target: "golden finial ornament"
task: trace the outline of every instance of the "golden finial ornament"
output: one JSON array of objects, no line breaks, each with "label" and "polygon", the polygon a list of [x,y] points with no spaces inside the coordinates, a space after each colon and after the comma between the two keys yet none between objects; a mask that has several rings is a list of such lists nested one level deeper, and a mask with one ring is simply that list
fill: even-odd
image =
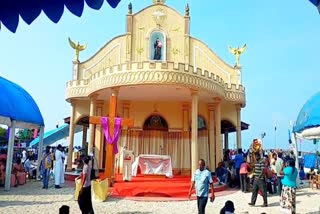
[{"label": "golden finial ornament", "polygon": [[76,61],[79,61],[79,53],[87,48],[87,44],[85,45],[80,45],[79,41],[78,44],[77,44],[70,39],[70,36],[68,39],[70,45],[75,51],[76,57]]},{"label": "golden finial ornament", "polygon": [[240,55],[244,53],[246,49],[246,44],[244,44],[244,46],[240,48],[239,47],[237,48],[233,48],[230,46],[229,45],[229,50],[231,54],[235,55],[236,59],[236,63],[235,67],[241,67],[240,62]]}]

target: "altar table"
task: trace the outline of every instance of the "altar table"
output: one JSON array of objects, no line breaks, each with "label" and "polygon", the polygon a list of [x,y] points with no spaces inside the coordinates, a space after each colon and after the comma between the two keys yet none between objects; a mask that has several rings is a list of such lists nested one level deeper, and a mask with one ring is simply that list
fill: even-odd
[{"label": "altar table", "polygon": [[168,177],[172,177],[173,175],[172,164],[171,157],[167,155],[153,155],[143,154],[138,156],[132,165],[132,175],[136,177],[138,168],[139,166],[141,170],[141,174],[158,175],[164,175]]}]

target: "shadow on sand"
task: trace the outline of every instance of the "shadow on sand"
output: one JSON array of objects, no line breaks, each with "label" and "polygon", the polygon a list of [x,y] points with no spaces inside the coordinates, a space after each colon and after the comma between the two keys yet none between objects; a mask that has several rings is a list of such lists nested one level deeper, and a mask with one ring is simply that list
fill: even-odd
[{"label": "shadow on sand", "polygon": [[[52,201],[42,202],[44,201],[36,201],[38,202],[32,201],[0,201],[0,207],[6,207],[10,206],[8,207],[17,206],[25,206],[30,205],[34,206],[35,205],[39,205],[52,204]],[[62,202],[67,202],[65,201],[56,201],[57,203]]]},{"label": "shadow on sand", "polygon": [[150,214],[153,212],[146,212],[135,211],[131,212],[117,212],[117,214]]}]

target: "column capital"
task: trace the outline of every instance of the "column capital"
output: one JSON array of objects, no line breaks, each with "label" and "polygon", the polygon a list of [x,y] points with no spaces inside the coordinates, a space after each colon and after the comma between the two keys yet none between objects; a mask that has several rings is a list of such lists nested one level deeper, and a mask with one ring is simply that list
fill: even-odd
[{"label": "column capital", "polygon": [[214,111],[216,107],[216,103],[208,103],[207,105],[208,107],[209,112],[210,111]]},{"label": "column capital", "polygon": [[122,103],[123,109],[129,109],[131,104],[131,101],[123,101]]},{"label": "column capital", "polygon": [[98,94],[93,94],[89,96],[89,97],[91,101],[95,101],[98,97]]},{"label": "column capital", "polygon": [[70,100],[70,103],[71,107],[75,107],[76,103],[76,101],[74,100]]},{"label": "column capital", "polygon": [[104,101],[102,100],[96,100],[96,107],[98,108],[102,108],[104,104]]},{"label": "column capital", "polygon": [[118,96],[118,92],[119,94],[120,87],[112,87],[111,90],[111,96]]},{"label": "column capital", "polygon": [[198,90],[194,89],[190,89],[191,96],[195,96],[198,95]]},{"label": "column capital", "polygon": [[236,104],[235,106],[237,111],[240,111],[242,107],[242,105],[240,104]]},{"label": "column capital", "polygon": [[212,98],[212,99],[215,104],[220,104],[222,101],[223,100],[219,97],[216,97]]},{"label": "column capital", "polygon": [[190,103],[182,103],[182,109],[185,110],[190,110]]}]

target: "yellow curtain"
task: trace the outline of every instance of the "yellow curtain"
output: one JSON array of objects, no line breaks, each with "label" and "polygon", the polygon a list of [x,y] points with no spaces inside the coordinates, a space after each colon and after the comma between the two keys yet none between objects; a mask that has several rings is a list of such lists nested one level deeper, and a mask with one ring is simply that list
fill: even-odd
[{"label": "yellow curtain", "polygon": [[[123,130],[122,131],[118,144],[119,153],[116,157],[116,172],[122,172],[122,161],[121,152],[125,145],[127,150],[133,150],[135,157],[141,154],[148,154],[169,155],[171,156],[174,169],[179,171],[183,173],[187,173],[190,169],[191,163],[191,140],[190,142],[191,134],[189,131],[183,132],[184,131],[169,132],[165,131],[145,130]],[[209,162],[208,135],[208,130],[198,131],[198,138],[199,158],[203,158],[208,164]]]},{"label": "yellow curtain", "polygon": [[[143,131],[143,144],[142,148],[144,148],[144,154],[152,154],[161,155],[163,150],[166,132],[162,131],[158,131],[153,130],[149,131]],[[141,152],[140,154],[142,154]]]},{"label": "yellow curtain", "polygon": [[204,159],[206,163],[207,166],[210,167],[209,164],[209,147],[208,134],[208,130],[202,130],[198,131],[198,143],[199,159]]},{"label": "yellow curtain", "polygon": [[172,160],[173,168],[175,169],[179,169],[179,171],[182,167],[182,159],[183,157],[181,153],[183,146],[183,133],[181,132],[166,132],[166,136],[164,146],[164,154],[166,155],[170,155]]}]

